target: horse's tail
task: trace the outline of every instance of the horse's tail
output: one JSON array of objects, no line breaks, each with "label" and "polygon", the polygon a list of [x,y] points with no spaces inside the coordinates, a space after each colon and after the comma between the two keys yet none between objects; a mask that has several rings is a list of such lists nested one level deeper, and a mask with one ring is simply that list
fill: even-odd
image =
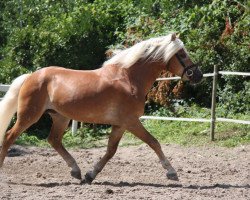
[{"label": "horse's tail", "polygon": [[15,79],[12,83],[9,89],[0,103],[0,145],[1,147],[7,129],[13,116],[16,112],[17,111],[18,97],[20,89],[23,83],[30,74],[24,74]]}]

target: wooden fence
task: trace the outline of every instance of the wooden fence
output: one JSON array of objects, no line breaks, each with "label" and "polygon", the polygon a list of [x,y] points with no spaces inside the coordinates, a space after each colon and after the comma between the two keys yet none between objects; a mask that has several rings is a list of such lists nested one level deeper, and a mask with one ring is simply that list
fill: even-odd
[{"label": "wooden fence", "polygon": [[[198,118],[181,118],[169,117],[149,116],[143,116],[139,119],[144,120],[160,120],[181,121],[202,122],[210,123],[210,135],[212,142],[214,139],[215,128],[215,124],[218,120],[218,122],[227,122],[243,124],[250,124],[250,121],[242,120],[231,119],[216,117],[216,99],[217,83],[217,79],[219,74],[224,75],[235,75],[246,76],[250,76],[250,73],[246,72],[238,72],[222,71],[218,71],[218,70],[217,66],[214,67],[214,71],[213,73],[209,73],[202,75],[205,77],[213,77],[213,83],[211,109],[211,117],[210,119]],[[182,79],[179,77],[171,77],[167,78],[159,78],[155,81],[177,80]],[[77,130],[78,126],[78,122],[73,120],[72,123],[72,134],[74,134]],[[6,85],[0,84],[0,91],[5,92],[8,90],[9,86],[10,85]]]}]

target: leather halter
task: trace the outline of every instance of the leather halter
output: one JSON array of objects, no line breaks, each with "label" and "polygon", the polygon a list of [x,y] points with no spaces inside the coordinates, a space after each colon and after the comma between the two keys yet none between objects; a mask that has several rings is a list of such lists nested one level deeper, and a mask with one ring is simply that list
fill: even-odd
[{"label": "leather halter", "polygon": [[198,68],[197,64],[194,64],[187,66],[186,65],[183,61],[181,57],[180,57],[178,53],[176,53],[176,56],[179,62],[180,62],[184,69],[182,74],[181,77],[181,79],[184,75],[185,73],[187,77],[192,77],[194,73],[195,72],[192,72]]}]

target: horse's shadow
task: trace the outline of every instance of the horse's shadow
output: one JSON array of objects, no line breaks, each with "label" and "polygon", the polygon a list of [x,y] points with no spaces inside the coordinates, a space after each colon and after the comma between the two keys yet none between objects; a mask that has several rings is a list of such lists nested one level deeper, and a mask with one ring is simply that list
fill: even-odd
[{"label": "horse's shadow", "polygon": [[114,183],[106,181],[104,182],[95,182],[92,184],[99,185],[103,185],[117,187],[132,187],[141,186],[150,187],[161,188],[159,187],[166,188],[174,188],[193,189],[209,189],[220,188],[224,189],[235,188],[244,188],[248,189],[250,188],[250,184],[240,185],[222,184],[218,184],[218,183],[210,185],[184,185],[176,183],[172,184],[161,184],[149,183],[135,182],[131,183],[125,182]]},{"label": "horse's shadow", "polygon": [[[135,182],[131,183],[127,182],[123,182],[115,183],[106,181],[104,182],[93,182],[92,185],[102,185],[116,187],[132,187],[141,186],[145,187],[164,188],[173,188],[192,189],[197,189],[202,190],[219,188],[224,189],[237,188],[248,189],[250,188],[250,184],[241,185],[223,184],[218,184],[218,183],[210,185],[184,185],[176,183],[172,184],[161,184],[149,183]],[[65,182],[57,183],[59,182],[41,183],[37,184],[31,183],[23,183],[7,182],[7,184],[16,185],[34,186],[47,188],[51,188],[60,186],[79,185],[81,184],[70,182]],[[83,186],[85,185],[84,183]]]},{"label": "horse's shadow", "polygon": [[15,145],[16,146],[12,146],[8,151],[7,157],[16,157],[23,156],[27,154],[31,154],[30,153],[26,148],[17,146]]},{"label": "horse's shadow", "polygon": [[59,182],[40,183],[24,183],[14,182],[10,181],[12,182],[6,182],[7,184],[12,185],[17,185],[32,186],[40,187],[49,188],[57,187],[62,186],[76,185],[80,185],[78,183],[66,182],[57,183]]}]

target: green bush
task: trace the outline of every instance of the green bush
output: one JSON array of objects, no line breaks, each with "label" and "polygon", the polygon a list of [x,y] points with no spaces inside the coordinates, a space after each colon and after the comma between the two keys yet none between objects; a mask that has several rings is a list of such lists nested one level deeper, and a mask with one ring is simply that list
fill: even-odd
[{"label": "green bush", "polygon": [[246,115],[250,113],[250,82],[248,81],[243,81],[240,86],[237,87],[243,87],[243,89],[238,89],[238,90],[233,86],[228,84],[225,88],[219,88],[219,101],[218,99],[220,109],[221,109],[224,111],[223,116],[224,117],[228,116],[229,114],[238,113],[245,113]]},{"label": "green bush", "polygon": [[[2,58],[0,63],[1,71],[0,81],[4,83],[25,72],[31,72],[43,67],[51,65],[57,65],[77,69],[94,69],[100,67],[105,59],[105,52],[108,46],[115,42],[116,37],[113,33],[117,30],[123,29],[123,23],[124,19],[132,9],[131,4],[125,4],[124,2],[108,1],[94,1],[94,3],[82,3],[82,1],[76,1],[74,4],[67,1],[62,4],[62,2],[48,1],[44,1],[31,2],[27,0],[22,2],[12,1],[7,1],[3,10],[1,25],[5,27],[5,34],[8,34],[6,43],[1,45],[1,52]],[[15,73],[10,69],[15,68]]]},{"label": "green bush", "polygon": [[[146,38],[165,34],[170,30],[180,32],[180,38],[184,41],[192,59],[200,63],[201,68],[204,73],[209,73],[213,72],[214,65],[218,66],[219,70],[238,71],[245,72],[249,70],[250,57],[249,50],[250,35],[249,34],[250,29],[249,22],[249,13],[247,1],[231,1],[227,0],[199,1],[173,1],[158,0],[153,2],[149,1],[135,1],[139,9],[134,18],[130,18],[126,20],[127,31],[118,33],[119,42],[117,46],[134,44],[135,41],[141,40]],[[204,82],[194,88],[185,83],[185,92],[183,96],[186,101],[192,97],[196,103],[205,106],[210,106],[211,98],[212,82],[211,78],[207,78]],[[219,79],[220,88],[233,88],[233,92],[238,92],[245,90],[242,82],[247,81],[247,77],[242,77],[238,79],[227,77],[223,80]],[[239,102],[242,96],[238,95]],[[157,8],[157,13],[152,11]]]}]

